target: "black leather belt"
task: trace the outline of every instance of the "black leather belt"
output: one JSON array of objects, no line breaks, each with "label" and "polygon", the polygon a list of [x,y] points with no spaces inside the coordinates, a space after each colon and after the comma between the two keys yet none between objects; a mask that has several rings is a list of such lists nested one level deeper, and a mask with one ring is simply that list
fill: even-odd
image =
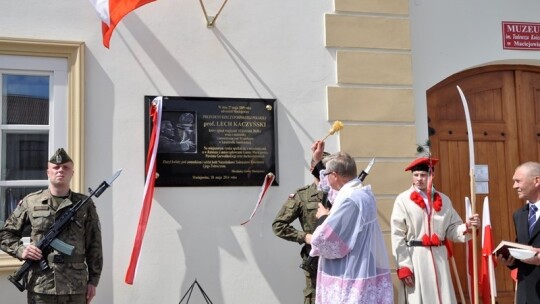
[{"label": "black leather belt", "polygon": [[440,244],[436,245],[432,244],[428,245],[424,245],[422,242],[422,241],[411,240],[406,243],[408,247],[417,247],[415,246],[422,247],[434,247],[445,246],[446,241],[444,239]]},{"label": "black leather belt", "polygon": [[51,263],[61,264],[66,263],[81,263],[85,262],[85,256],[81,255],[68,256],[66,255],[60,254],[56,254],[52,253],[47,256],[47,261]]}]

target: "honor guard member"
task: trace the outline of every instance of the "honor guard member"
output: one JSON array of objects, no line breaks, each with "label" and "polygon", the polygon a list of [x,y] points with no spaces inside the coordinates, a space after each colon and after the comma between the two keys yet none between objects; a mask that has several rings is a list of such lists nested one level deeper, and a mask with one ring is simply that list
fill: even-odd
[{"label": "honor guard member", "polygon": [[[317,189],[317,180],[311,184],[297,189],[295,193],[290,194],[287,200],[282,207],[272,224],[275,235],[286,240],[296,242],[303,245],[300,254],[303,262],[308,259],[311,248],[311,238],[316,226],[316,215],[319,205],[323,200],[323,192]],[[304,304],[315,304],[315,298],[316,274],[316,268],[313,272],[305,270],[306,287],[304,290]],[[296,229],[291,223],[297,219],[299,220],[302,230]]]},{"label": "honor guard member", "polygon": [[[49,186],[45,189],[29,194],[21,200],[0,231],[0,249],[20,260],[39,260],[44,259],[49,267],[40,267],[40,263],[34,263],[26,279],[27,299],[29,303],[67,303],[74,304],[90,303],[95,295],[103,264],[102,243],[100,223],[94,203],[90,201],[81,208],[70,225],[60,233],[58,239],[74,247],[72,254],[67,255],[52,248],[42,251],[34,245],[47,233],[56,219],[71,206],[80,200],[84,200],[87,196],[70,190],[70,182],[74,172],[72,160],[63,148],[59,148],[49,160],[47,171]],[[26,228],[30,228],[30,244],[25,246],[21,239]]]},{"label": "honor guard member", "polygon": [[[412,171],[412,183],[411,187],[397,196],[391,216],[391,238],[393,254],[397,265],[397,275],[402,283],[398,287],[398,303],[413,303],[424,304],[428,303],[451,304],[457,303],[452,281],[446,245],[446,241],[459,242],[467,242],[471,237],[470,233],[472,226],[480,227],[479,214],[474,214],[464,223],[454,208],[449,197],[433,188],[429,189],[431,176],[438,159],[425,157],[416,159],[406,167],[404,171]],[[429,194],[434,199],[427,199]]]}]

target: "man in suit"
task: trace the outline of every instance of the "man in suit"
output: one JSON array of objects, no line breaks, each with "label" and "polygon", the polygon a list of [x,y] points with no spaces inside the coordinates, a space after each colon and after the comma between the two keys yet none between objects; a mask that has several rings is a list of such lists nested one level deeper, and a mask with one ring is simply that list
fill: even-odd
[{"label": "man in suit", "polygon": [[[514,212],[513,217],[516,234],[516,242],[519,243],[534,246],[537,252],[540,252],[540,222],[536,223],[540,213],[538,209],[540,208],[540,163],[534,162],[527,162],[518,166],[513,176],[513,187],[517,192],[519,198],[525,200],[525,205]],[[517,282],[516,304],[535,303],[540,303],[540,254],[537,253],[534,257],[528,259],[520,260],[515,259],[510,255],[507,260],[501,255],[497,256],[505,265],[511,269],[517,268]]]}]

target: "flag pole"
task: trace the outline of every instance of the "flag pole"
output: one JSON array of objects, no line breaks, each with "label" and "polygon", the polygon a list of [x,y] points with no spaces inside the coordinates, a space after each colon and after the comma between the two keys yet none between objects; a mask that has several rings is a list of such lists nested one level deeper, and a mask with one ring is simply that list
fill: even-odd
[{"label": "flag pole", "polygon": [[[475,288],[474,289],[474,303],[479,303],[478,280],[478,263],[477,254],[478,250],[477,239],[477,229],[474,225],[472,228],[472,233],[473,269],[473,280]],[[475,187],[474,166],[470,170],[470,175],[471,197],[471,216],[476,214],[476,198]],[[471,142],[468,143],[471,144]]]},{"label": "flag pole", "polygon": [[[492,229],[490,215],[490,211],[489,200],[488,196],[485,196],[483,204],[482,229],[482,248],[483,246],[482,252],[483,258],[486,253],[485,251],[492,252],[493,250],[493,242],[491,233]],[[487,258],[482,260],[487,262],[488,270],[489,287],[491,303],[494,304],[496,303],[495,299],[497,294],[496,280],[494,270],[494,257],[488,253]]]},{"label": "flag pole", "polygon": [[452,265],[457,283],[458,285],[458,290],[460,295],[461,301],[464,304],[466,303],[463,289],[461,283],[458,271],[455,260],[454,256],[452,256],[451,259]]},{"label": "flag pole", "polygon": [[490,290],[491,302],[492,304],[496,304],[495,296],[494,292],[494,288],[496,288],[496,284],[493,284],[492,279],[495,277],[494,272],[494,267],[492,258],[490,255],[488,262],[488,266],[490,282]]},{"label": "flag pole", "polygon": [[448,258],[451,262],[454,273],[455,279],[456,279],[461,300],[461,303],[466,304],[464,294],[459,275],[454,256],[453,251],[453,245],[451,241],[447,240],[446,239],[445,245],[447,252]]},{"label": "flag pole", "polygon": [[[473,134],[472,129],[470,116],[467,101],[463,92],[459,86],[456,86],[462,101],[463,106],[464,110],[467,129],[469,150],[470,186],[471,193],[470,197],[471,203],[471,215],[476,214],[476,203],[475,182],[474,167],[475,167]],[[477,241],[477,229],[474,225],[472,228],[472,237],[473,271],[473,283],[476,288],[474,288],[474,303],[479,303],[478,287],[478,263],[477,254],[478,250]]]}]

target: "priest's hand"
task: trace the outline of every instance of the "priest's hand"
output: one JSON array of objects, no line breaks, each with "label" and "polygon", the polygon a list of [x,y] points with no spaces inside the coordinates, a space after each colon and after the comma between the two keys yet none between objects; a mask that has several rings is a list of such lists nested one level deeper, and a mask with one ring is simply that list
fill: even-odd
[{"label": "priest's hand", "polygon": [[306,234],[304,239],[305,243],[311,245],[312,235],[313,234]]}]

